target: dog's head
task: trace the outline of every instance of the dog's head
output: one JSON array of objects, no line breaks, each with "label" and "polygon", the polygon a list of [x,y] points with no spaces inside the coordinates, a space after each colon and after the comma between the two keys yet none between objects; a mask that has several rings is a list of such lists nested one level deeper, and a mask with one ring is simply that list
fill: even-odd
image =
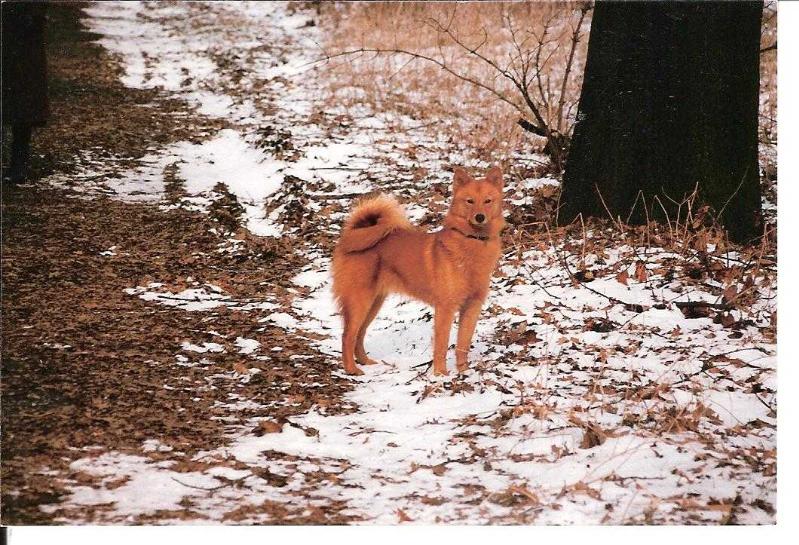
[{"label": "dog's head", "polygon": [[502,215],[503,187],[502,171],[496,166],[488,170],[484,178],[476,179],[471,176],[462,168],[454,167],[453,190],[453,198],[449,214],[465,221],[476,231],[486,231],[491,226],[499,222],[504,222]]}]

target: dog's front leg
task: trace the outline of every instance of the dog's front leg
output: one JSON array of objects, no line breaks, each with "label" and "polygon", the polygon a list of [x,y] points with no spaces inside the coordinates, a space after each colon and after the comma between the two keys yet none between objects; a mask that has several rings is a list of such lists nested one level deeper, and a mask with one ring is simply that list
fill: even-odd
[{"label": "dog's front leg", "polygon": [[446,368],[446,358],[451,329],[455,315],[455,309],[450,307],[439,306],[435,308],[434,329],[434,342],[433,365],[434,375],[439,376],[444,376],[449,374]]},{"label": "dog's front leg", "polygon": [[464,372],[468,367],[468,355],[472,339],[482,306],[482,299],[473,299],[466,302],[461,309],[459,319],[456,349],[456,360],[458,372]]}]

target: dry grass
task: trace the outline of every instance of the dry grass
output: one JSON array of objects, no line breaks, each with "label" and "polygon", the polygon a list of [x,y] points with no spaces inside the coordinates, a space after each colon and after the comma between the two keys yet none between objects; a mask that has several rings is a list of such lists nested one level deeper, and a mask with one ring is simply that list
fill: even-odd
[{"label": "dry grass", "polygon": [[[332,59],[328,64],[331,97],[357,110],[359,104],[366,103],[375,111],[392,112],[425,122],[443,122],[454,139],[473,149],[476,159],[505,162],[515,152],[539,151],[545,146],[545,139],[523,130],[517,124],[520,115],[529,114],[520,93],[498,71],[454,41],[452,35],[471,48],[480,45],[479,52],[502,67],[510,65],[520,50],[535,53],[540,44],[541,54],[535,61],[540,68],[540,77],[533,80],[533,95],[547,124],[568,135],[573,123],[580,92],[591,17],[590,11],[581,24],[583,33],[575,50],[573,69],[564,85],[563,78],[568,59],[573,30],[578,22],[582,2],[495,2],[458,4],[451,2],[356,2],[352,3],[324,3],[319,7],[327,41],[322,44],[328,54],[361,49],[397,49],[428,56],[454,69],[461,75],[493,89],[496,94],[449,73],[433,62],[400,54],[361,53]],[[761,141],[768,146],[776,143],[776,48],[761,53]],[[772,0],[764,8],[762,49],[776,44],[777,6]],[[763,163],[767,165],[775,162],[766,150]],[[557,108],[563,96],[562,112]],[[506,103],[497,94],[509,98]]]},{"label": "dry grass", "polygon": [[397,3],[325,4],[321,19],[329,37],[324,46],[328,54],[362,48],[397,49],[428,56],[450,67],[463,77],[455,76],[433,62],[404,55],[366,53],[336,58],[329,63],[331,91],[337,100],[354,105],[365,101],[376,111],[392,111],[420,120],[439,120],[449,125],[454,139],[468,144],[479,158],[487,161],[507,158],[513,151],[540,149],[546,140],[525,131],[516,124],[519,117],[535,121],[521,94],[499,70],[470,52],[456,40],[470,48],[479,47],[479,52],[502,68],[520,66],[523,54],[531,54],[530,62],[540,67],[540,77],[531,78],[531,92],[544,120],[554,130],[568,134],[574,117],[581,83],[590,14],[581,22],[581,38],[576,47],[573,69],[564,86],[563,78],[574,30],[580,20],[580,2],[537,3],[473,3],[469,4],[405,2]]}]

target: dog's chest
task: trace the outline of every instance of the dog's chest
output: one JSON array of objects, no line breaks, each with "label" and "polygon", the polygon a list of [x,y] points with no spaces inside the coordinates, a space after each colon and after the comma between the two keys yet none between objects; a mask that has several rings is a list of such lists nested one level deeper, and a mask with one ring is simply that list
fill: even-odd
[{"label": "dog's chest", "polygon": [[491,242],[473,241],[460,242],[446,245],[445,250],[448,264],[451,271],[450,279],[452,287],[462,284],[467,290],[476,284],[487,286],[496,267],[500,252],[499,245]]}]

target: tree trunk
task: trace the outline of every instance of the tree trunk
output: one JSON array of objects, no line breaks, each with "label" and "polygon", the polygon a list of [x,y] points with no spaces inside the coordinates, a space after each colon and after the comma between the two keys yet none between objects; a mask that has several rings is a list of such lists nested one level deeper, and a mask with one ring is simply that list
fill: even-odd
[{"label": "tree trunk", "polygon": [[561,223],[571,222],[578,214],[607,217],[608,213],[633,223],[666,219],[660,203],[674,221],[678,204],[698,187],[698,198],[693,210],[702,204],[710,205],[735,241],[747,241],[762,233],[758,156],[759,52],[762,2],[621,2],[597,1],[593,17],[584,79],[575,128],[564,175],[559,216]]}]

